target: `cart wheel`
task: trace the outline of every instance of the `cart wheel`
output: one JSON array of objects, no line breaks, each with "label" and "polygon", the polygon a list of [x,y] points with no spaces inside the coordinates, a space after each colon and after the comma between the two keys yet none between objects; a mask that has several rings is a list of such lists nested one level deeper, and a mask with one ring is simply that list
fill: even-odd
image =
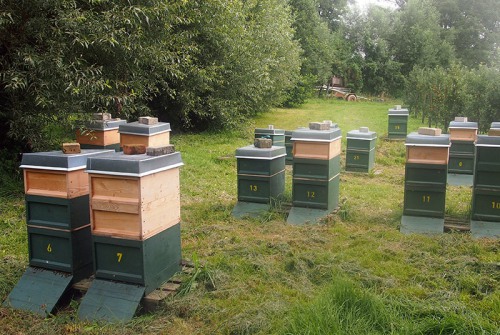
[{"label": "cart wheel", "polygon": [[357,99],[356,95],[352,94],[350,95],[348,95],[347,100],[348,101],[356,101]]}]

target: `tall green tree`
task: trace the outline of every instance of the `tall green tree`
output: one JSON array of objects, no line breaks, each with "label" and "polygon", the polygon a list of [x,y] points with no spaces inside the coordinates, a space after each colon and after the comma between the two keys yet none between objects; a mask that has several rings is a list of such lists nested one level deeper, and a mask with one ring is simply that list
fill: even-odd
[{"label": "tall green tree", "polygon": [[440,13],[440,23],[443,35],[454,47],[457,58],[465,65],[469,67],[476,68],[481,64],[488,65],[499,65],[498,48],[500,44],[500,1],[494,0],[478,0],[474,1],[464,0],[432,0],[434,5]]},{"label": "tall green tree", "polygon": [[318,84],[324,84],[332,74],[331,68],[333,59],[333,38],[326,22],[319,16],[317,0],[290,0],[294,21],[293,26],[295,30],[295,39],[298,40],[303,51],[301,73],[303,75],[311,75],[315,76]]},{"label": "tall green tree", "polygon": [[124,117],[147,110],[147,100],[160,90],[170,90],[165,83],[168,79],[182,76],[184,67],[189,64],[189,56],[192,46],[187,34],[172,34],[175,25],[189,20],[184,15],[185,1],[177,0],[167,2],[159,0],[142,1],[74,0],[48,0],[18,1],[0,0],[0,94],[7,100],[2,106],[0,118],[9,125],[8,135],[17,141],[29,142],[34,148],[41,148],[59,140],[60,133],[54,134],[54,125],[66,125],[70,128],[72,119],[68,116],[77,113],[108,111],[117,116]]},{"label": "tall green tree", "polygon": [[168,111],[166,115],[184,127],[222,127],[237,123],[241,118],[266,109],[283,101],[286,89],[293,86],[298,79],[300,64],[298,43],[293,40],[290,11],[286,3],[278,0],[208,0],[203,2],[179,0],[45,0],[22,1],[0,0],[0,97],[0,122],[9,125],[0,136],[5,137],[5,133],[17,142],[28,142],[35,150],[60,142],[62,128],[70,130],[75,120],[93,112],[108,111],[116,117],[131,119],[139,115]]},{"label": "tall green tree", "polygon": [[191,62],[193,66],[181,77],[172,79],[169,84],[175,92],[174,96],[162,94],[155,100],[153,106],[162,116],[184,128],[192,129],[216,128],[239,125],[242,118],[267,110],[272,106],[281,104],[286,98],[285,92],[297,83],[300,69],[300,47],[294,39],[290,9],[285,2],[277,0],[208,0],[200,2],[188,2],[188,11],[195,14],[189,23],[180,27],[180,31],[189,33],[196,46],[196,52],[192,54]]},{"label": "tall green tree", "polygon": [[446,67],[451,64],[454,57],[453,52],[453,47],[446,41],[441,38],[441,28],[439,22],[439,13],[433,5],[431,0],[408,0],[405,6],[398,12],[390,41],[394,56],[394,60],[402,64],[401,71],[405,77],[410,73],[414,66],[427,67],[443,66]]}]

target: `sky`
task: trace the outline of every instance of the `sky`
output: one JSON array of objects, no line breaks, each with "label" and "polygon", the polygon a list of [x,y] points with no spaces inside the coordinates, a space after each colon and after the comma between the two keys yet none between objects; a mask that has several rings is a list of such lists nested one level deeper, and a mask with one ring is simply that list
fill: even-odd
[{"label": "sky", "polygon": [[393,8],[395,7],[395,5],[386,1],[380,0],[355,0],[356,4],[363,9],[365,9],[367,8],[369,4],[376,4],[382,6],[382,7]]}]

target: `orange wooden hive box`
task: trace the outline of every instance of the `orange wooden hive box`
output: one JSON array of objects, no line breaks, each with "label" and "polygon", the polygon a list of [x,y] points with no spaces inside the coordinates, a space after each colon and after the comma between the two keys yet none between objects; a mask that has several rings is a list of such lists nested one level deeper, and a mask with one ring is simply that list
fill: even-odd
[{"label": "orange wooden hive box", "polygon": [[449,135],[440,135],[436,136],[424,135],[414,132],[408,135],[406,139],[406,159],[407,163],[430,164],[435,164],[444,165],[448,164],[450,144],[450,140]]},{"label": "orange wooden hive box", "polygon": [[89,194],[89,182],[87,173],[85,172],[86,162],[88,158],[93,156],[111,154],[112,150],[88,150],[84,150],[79,154],[74,154],[66,155],[61,152],[57,151],[41,153],[27,153],[23,155],[23,161],[21,167],[23,169],[25,194],[32,195],[70,199]]},{"label": "orange wooden hive box", "polygon": [[90,199],[92,234],[97,235],[130,239],[135,240],[143,240],[179,223],[180,219],[180,192],[179,169],[183,164],[179,153],[175,152],[167,155],[158,156],[117,154],[103,158],[90,159],[86,167],[90,177]]},{"label": "orange wooden hive box", "polygon": [[477,138],[478,126],[478,122],[471,122],[467,121],[467,118],[456,118],[455,121],[450,121],[449,127],[450,141],[454,141],[475,142]]},{"label": "orange wooden hive box", "polygon": [[341,130],[334,124],[331,128],[324,130],[314,130],[305,128],[301,128],[293,131],[291,139],[293,143],[293,157],[296,158],[315,159],[322,160],[329,160],[341,154]]},{"label": "orange wooden hive box", "polygon": [[152,122],[148,124],[141,122],[144,119],[153,119],[151,118],[142,117],[141,121],[124,124],[119,126],[120,140],[120,146],[135,144],[140,144],[149,147],[159,147],[169,145],[170,133],[171,129],[169,123],[161,122]]}]

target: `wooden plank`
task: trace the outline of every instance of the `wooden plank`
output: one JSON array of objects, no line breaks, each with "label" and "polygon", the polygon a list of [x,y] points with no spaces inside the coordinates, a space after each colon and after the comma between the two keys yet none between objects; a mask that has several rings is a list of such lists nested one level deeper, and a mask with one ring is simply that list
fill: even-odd
[{"label": "wooden plank", "polygon": [[140,216],[137,214],[123,213],[103,211],[96,210],[92,210],[91,220],[92,224],[92,233],[106,236],[121,237],[129,238],[139,240],[141,239],[140,233]]},{"label": "wooden plank", "polygon": [[140,214],[139,203],[139,199],[115,198],[110,199],[104,197],[94,196],[91,201],[91,206],[92,210],[106,211],[113,212],[120,212],[134,214]]},{"label": "wooden plank", "polygon": [[90,184],[91,192],[90,190],[91,199],[96,196],[103,199],[107,197],[111,199],[115,198],[119,201],[125,198],[138,200],[140,195],[139,184],[139,178],[134,177],[112,176],[107,176],[95,174],[90,174]]},{"label": "wooden plank", "polygon": [[452,128],[449,129],[450,136],[450,140],[454,141],[455,140],[464,141],[468,141],[472,142],[476,141],[477,137],[477,129]]},{"label": "wooden plank", "polygon": [[340,139],[334,141],[330,142],[323,142],[301,141],[294,141],[293,148],[293,158],[304,158],[313,159],[328,160],[341,154],[341,144]]},{"label": "wooden plank", "polygon": [[406,156],[407,162],[413,163],[434,164],[447,164],[449,155],[449,147],[435,147],[413,146],[407,146],[407,154]]},{"label": "wooden plank", "polygon": [[80,131],[81,130],[77,130],[76,135],[76,141],[81,144],[96,145],[105,146],[112,145],[120,143],[120,135],[117,129],[112,129],[110,130],[94,130],[87,132],[82,135]]},{"label": "wooden plank", "polygon": [[170,132],[166,132],[148,136],[143,136],[131,134],[120,134],[120,146],[122,147],[128,144],[142,144],[148,147],[158,147],[165,146],[169,144],[169,140]]},{"label": "wooden plank", "polygon": [[24,169],[24,179],[25,193],[31,195],[47,196],[61,198],[73,198],[85,195],[89,193],[89,187],[88,176],[83,169],[69,172],[61,171],[40,170],[30,169]]}]

